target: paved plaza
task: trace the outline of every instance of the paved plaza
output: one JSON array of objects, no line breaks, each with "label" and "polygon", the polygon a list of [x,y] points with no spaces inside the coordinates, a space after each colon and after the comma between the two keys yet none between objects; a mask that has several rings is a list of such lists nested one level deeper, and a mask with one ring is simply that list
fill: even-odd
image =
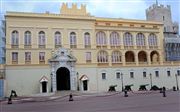
[{"label": "paved plaza", "polygon": [[180,112],[180,99],[179,94],[180,92],[175,91],[167,91],[166,93],[167,97],[163,97],[162,93],[156,92],[151,92],[139,93],[141,92],[128,93],[129,97],[124,97],[124,93],[114,93],[106,95],[81,95],[75,96],[73,97],[74,101],[69,102],[68,100],[69,100],[68,96],[58,98],[51,100],[44,101],[22,102],[13,102],[13,104],[9,105],[8,104],[4,102],[3,104],[1,101],[1,107],[0,112]]}]

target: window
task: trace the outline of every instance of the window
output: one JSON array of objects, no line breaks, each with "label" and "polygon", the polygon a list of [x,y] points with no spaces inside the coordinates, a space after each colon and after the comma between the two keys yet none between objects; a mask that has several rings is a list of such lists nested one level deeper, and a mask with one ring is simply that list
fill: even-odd
[{"label": "window", "polygon": [[110,45],[113,46],[120,46],[120,41],[119,34],[116,32],[112,32],[110,35]]},{"label": "window", "polygon": [[123,39],[124,43],[124,46],[133,46],[133,39],[132,34],[131,34],[128,32],[127,31],[124,35]]},{"label": "window", "polygon": [[31,32],[30,31],[26,31],[24,35],[24,45],[26,46],[30,46],[31,44]]},{"label": "window", "polygon": [[97,61],[101,63],[105,63],[108,62],[108,55],[106,51],[101,51],[98,53],[97,60]]},{"label": "window", "polygon": [[40,31],[39,34],[39,46],[40,48],[44,48],[45,46],[45,41],[46,43],[45,38],[45,33],[42,31]]},{"label": "window", "polygon": [[102,46],[107,44],[106,40],[106,36],[104,32],[101,31],[97,33],[96,36],[96,41],[98,46]]},{"label": "window", "polygon": [[177,75],[180,76],[180,70],[177,70]]},{"label": "window", "polygon": [[120,79],[120,72],[116,72],[116,79]]},{"label": "window", "polygon": [[45,52],[40,52],[39,55],[39,60],[40,62],[44,62],[45,60]]},{"label": "window", "polygon": [[143,78],[146,78],[147,77],[146,72],[143,72]]},{"label": "window", "polygon": [[12,35],[11,40],[11,44],[15,46],[19,45],[19,35],[18,31],[14,30],[16,31],[13,31],[11,37]]},{"label": "window", "polygon": [[163,15],[163,21],[165,21],[165,17]]},{"label": "window", "polygon": [[150,46],[157,46],[157,38],[155,34],[151,33],[148,38],[149,47]]},{"label": "window", "polygon": [[12,52],[12,62],[18,62],[18,52]]},{"label": "window", "polygon": [[76,33],[75,32],[71,32],[70,35],[70,48],[76,48]]},{"label": "window", "polygon": [[27,62],[31,61],[31,52],[25,52],[25,62]]},{"label": "window", "polygon": [[90,35],[87,31],[84,35],[84,40],[85,48],[91,47],[90,46],[91,44],[90,39]]},{"label": "window", "polygon": [[106,73],[102,73],[102,79],[105,80],[106,78]]},{"label": "window", "polygon": [[55,48],[61,47],[61,33],[57,31],[56,30],[54,37],[55,44]]},{"label": "window", "polygon": [[121,53],[118,51],[113,51],[112,54],[111,59],[112,57],[112,63],[122,62],[121,61]]},{"label": "window", "polygon": [[134,78],[134,72],[130,72],[130,78]]},{"label": "window", "polygon": [[159,71],[155,71],[155,76],[158,77],[159,77]]},{"label": "window", "polygon": [[91,62],[91,52],[86,52],[86,62]]},{"label": "window", "polygon": [[170,71],[167,71],[167,76],[170,77],[171,75]]},{"label": "window", "polygon": [[145,37],[142,33],[138,33],[136,37],[136,45],[139,46],[145,46]]}]

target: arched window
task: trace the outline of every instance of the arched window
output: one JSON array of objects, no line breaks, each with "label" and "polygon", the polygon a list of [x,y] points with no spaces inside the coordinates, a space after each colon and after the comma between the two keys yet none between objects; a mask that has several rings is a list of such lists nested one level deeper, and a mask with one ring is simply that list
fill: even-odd
[{"label": "arched window", "polygon": [[90,35],[87,31],[84,35],[84,40],[85,48],[90,47],[91,44],[90,39]]},{"label": "arched window", "polygon": [[157,38],[155,34],[151,33],[148,38],[149,47],[150,46],[157,46]]},{"label": "arched window", "polygon": [[12,32],[12,35],[11,40],[12,38],[11,43],[13,45],[17,45],[15,46],[19,45],[19,35],[18,30],[17,32],[16,30]]},{"label": "arched window", "polygon": [[70,47],[72,48],[76,48],[76,33],[75,32],[71,32],[70,35]]},{"label": "arched window", "polygon": [[145,37],[142,33],[138,33],[136,36],[136,45],[139,46],[145,46]]},{"label": "arched window", "polygon": [[58,31],[56,31],[54,37],[55,46],[56,48],[61,46],[61,33]]},{"label": "arched window", "polygon": [[112,32],[110,35],[110,45],[113,46],[120,46],[120,41],[119,34],[116,32]]},{"label": "arched window", "polygon": [[101,31],[97,33],[96,36],[96,41],[98,46],[102,46],[107,44],[106,37],[105,33]]},{"label": "arched window", "polygon": [[124,46],[133,46],[133,39],[132,34],[131,34],[128,32],[127,31],[124,35],[123,42],[124,40]]},{"label": "arched window", "polygon": [[133,52],[131,51],[127,51],[125,54],[125,58],[126,62],[135,62],[135,57]]},{"label": "arched window", "polygon": [[111,60],[112,58],[112,63],[122,62],[121,61],[121,53],[118,51],[113,51],[112,53]]},{"label": "arched window", "polygon": [[31,45],[31,32],[30,31],[26,31],[24,34],[24,45],[27,46]]},{"label": "arched window", "polygon": [[147,56],[145,51],[140,51],[138,54],[138,61],[141,62],[147,62]]},{"label": "arched window", "polygon": [[45,32],[44,31],[40,31],[39,34],[39,47],[44,47],[45,45],[46,40],[45,37]]},{"label": "arched window", "polygon": [[108,53],[105,51],[101,51],[98,53],[97,60],[99,63],[103,63],[108,62]]}]

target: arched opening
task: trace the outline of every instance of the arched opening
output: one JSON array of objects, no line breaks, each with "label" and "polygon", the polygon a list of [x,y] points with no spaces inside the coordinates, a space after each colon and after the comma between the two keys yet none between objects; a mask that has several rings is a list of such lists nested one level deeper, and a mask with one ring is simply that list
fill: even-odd
[{"label": "arched opening", "polygon": [[147,59],[146,52],[142,51],[141,50],[138,54],[138,58],[139,62],[147,62]]},{"label": "arched opening", "polygon": [[131,51],[127,51],[125,54],[126,63],[127,62],[135,62],[134,55],[135,54]]},{"label": "arched opening", "polygon": [[159,62],[159,53],[156,51],[152,51],[150,55],[151,59],[151,62],[155,63]]},{"label": "arched opening", "polygon": [[64,67],[62,67],[58,69],[56,73],[56,77],[57,91],[60,90],[70,90],[70,73],[68,69]]}]

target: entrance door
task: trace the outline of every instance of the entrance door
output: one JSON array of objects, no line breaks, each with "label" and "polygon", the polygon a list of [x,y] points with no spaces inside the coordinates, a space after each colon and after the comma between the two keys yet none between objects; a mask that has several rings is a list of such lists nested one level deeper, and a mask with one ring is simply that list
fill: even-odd
[{"label": "entrance door", "polygon": [[87,80],[84,80],[83,83],[83,90],[86,91],[88,90],[88,85]]},{"label": "entrance door", "polygon": [[58,69],[56,73],[56,80],[57,86],[57,90],[70,90],[70,73],[68,69],[64,67],[62,67]]},{"label": "entrance door", "polygon": [[43,81],[45,82],[42,82],[42,92],[45,93],[47,92],[47,82]]}]

